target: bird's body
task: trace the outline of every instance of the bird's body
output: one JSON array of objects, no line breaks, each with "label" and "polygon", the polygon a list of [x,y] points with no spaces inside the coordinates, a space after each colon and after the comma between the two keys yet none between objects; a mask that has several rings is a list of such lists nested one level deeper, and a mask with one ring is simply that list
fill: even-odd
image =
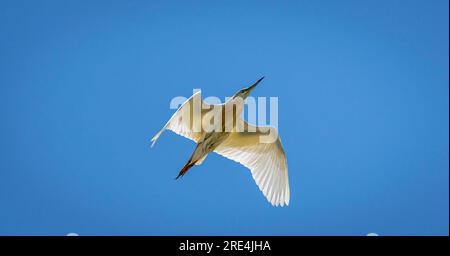
[{"label": "bird's body", "polygon": [[196,93],[183,104],[166,124],[152,139],[152,146],[166,128],[178,134],[195,141],[197,145],[189,160],[181,170],[177,178],[182,177],[192,166],[201,164],[209,153],[214,152],[240,163],[250,169],[253,177],[261,190],[270,202],[274,205],[288,205],[290,196],[286,157],[276,130],[272,127],[260,127],[249,124],[240,118],[244,107],[244,100],[252,90],[263,78],[262,78],[251,86],[237,92],[233,97],[223,104],[211,105],[202,101],[200,92]]},{"label": "bird's body", "polygon": [[208,153],[209,153],[215,150],[217,146],[221,144],[230,134],[230,132],[209,132],[205,134],[203,139],[197,143],[196,147],[192,155],[186,164],[179,173],[177,179],[182,176],[194,165],[200,165],[206,157]]}]

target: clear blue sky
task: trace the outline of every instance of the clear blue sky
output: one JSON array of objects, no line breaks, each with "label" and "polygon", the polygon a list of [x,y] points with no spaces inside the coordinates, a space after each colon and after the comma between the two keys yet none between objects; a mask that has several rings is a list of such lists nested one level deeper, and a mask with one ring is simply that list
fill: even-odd
[{"label": "clear blue sky", "polygon": [[[449,17],[447,0],[421,1],[334,1],[327,1],[194,1],[67,1],[1,1],[0,9],[0,235],[62,235],[72,232],[87,235],[362,235],[373,232],[383,235],[449,235]],[[205,96],[229,96],[263,75],[267,77],[252,95],[279,97],[279,128],[288,158],[291,192],[291,206],[277,209],[268,203],[244,167],[217,155],[210,155],[202,166],[196,167],[180,180],[173,180],[194,149],[194,143],[170,132],[165,132],[153,149],[149,148],[149,140],[173,114],[168,102],[175,96],[191,96],[193,88],[201,88]]]}]

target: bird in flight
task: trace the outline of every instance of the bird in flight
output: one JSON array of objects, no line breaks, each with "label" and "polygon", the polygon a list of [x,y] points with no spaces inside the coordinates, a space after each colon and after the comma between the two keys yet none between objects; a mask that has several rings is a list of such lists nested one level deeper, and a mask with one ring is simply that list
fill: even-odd
[{"label": "bird in flight", "polygon": [[209,104],[202,100],[201,91],[197,92],[181,105],[162,129],[151,139],[152,147],[164,130],[170,130],[197,143],[196,147],[188,161],[182,169],[176,179],[185,175],[188,170],[195,165],[200,165],[209,153],[213,152],[235,161],[250,169],[252,176],[256,183],[267,199],[274,206],[283,206],[289,204],[290,196],[287,161],[277,130],[273,127],[251,125],[241,118],[241,114],[244,109],[244,101],[250,93],[265,77],[262,77],[252,85],[239,91],[231,98],[222,104]]}]

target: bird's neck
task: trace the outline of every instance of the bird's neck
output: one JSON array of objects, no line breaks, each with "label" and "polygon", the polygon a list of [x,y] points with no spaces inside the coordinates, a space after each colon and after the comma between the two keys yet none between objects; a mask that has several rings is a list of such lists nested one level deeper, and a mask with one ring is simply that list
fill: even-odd
[{"label": "bird's neck", "polygon": [[224,106],[222,116],[222,125],[224,125],[224,127],[227,127],[227,132],[230,128],[234,128],[242,113],[244,109],[245,104],[245,100],[243,98],[239,97],[234,97],[230,99],[224,104]]}]

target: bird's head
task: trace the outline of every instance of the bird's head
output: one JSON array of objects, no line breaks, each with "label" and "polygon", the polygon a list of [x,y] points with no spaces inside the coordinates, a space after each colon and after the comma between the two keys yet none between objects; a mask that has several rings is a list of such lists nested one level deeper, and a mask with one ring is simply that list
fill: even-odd
[{"label": "bird's head", "polygon": [[244,88],[238,91],[233,97],[233,98],[240,97],[243,99],[246,99],[249,95],[250,93],[258,84],[260,82],[265,78],[263,77],[262,77],[252,85],[246,88]]}]

